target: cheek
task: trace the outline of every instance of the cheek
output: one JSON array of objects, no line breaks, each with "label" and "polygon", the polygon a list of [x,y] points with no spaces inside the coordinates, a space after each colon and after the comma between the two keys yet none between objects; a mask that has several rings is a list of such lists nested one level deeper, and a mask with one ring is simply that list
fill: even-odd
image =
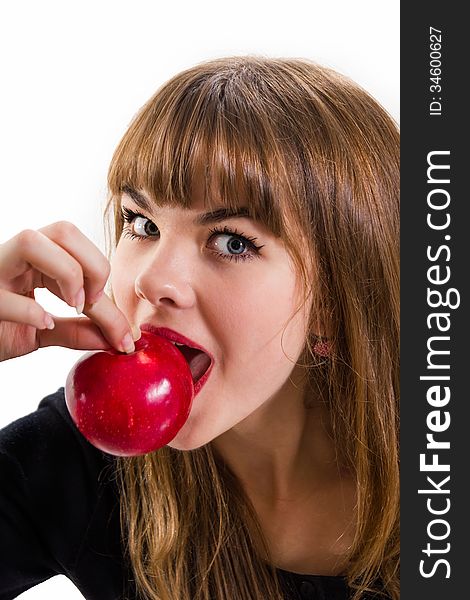
[{"label": "cheek", "polygon": [[290,266],[286,265],[267,273],[257,271],[256,276],[245,278],[243,284],[231,281],[229,286],[223,288],[225,292],[214,296],[212,314],[217,316],[217,330],[214,335],[223,342],[225,359],[228,369],[230,359],[230,364],[256,369],[259,375],[260,367],[269,369],[288,364],[292,366],[297,359],[304,344],[307,318],[303,310],[293,316],[298,306],[296,291],[296,278]]},{"label": "cheek", "polygon": [[289,321],[295,311],[295,278],[289,273],[276,272],[272,277],[256,278],[256,284],[237,286],[232,289],[227,287],[214,296],[211,302],[211,319],[218,329],[213,332],[220,345],[217,368],[201,393],[200,398],[196,397],[192,412],[187,424],[170,445],[183,450],[199,447],[241,422],[281,390],[291,374],[303,348],[306,334],[306,310],[300,311]]}]

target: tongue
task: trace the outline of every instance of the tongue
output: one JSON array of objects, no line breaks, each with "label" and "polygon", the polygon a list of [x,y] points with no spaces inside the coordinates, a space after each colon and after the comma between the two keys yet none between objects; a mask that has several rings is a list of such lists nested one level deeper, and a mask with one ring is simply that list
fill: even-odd
[{"label": "tongue", "polygon": [[179,346],[178,348],[182,353],[188,363],[193,378],[193,382],[196,383],[202,376],[206,371],[210,365],[210,360],[209,356],[202,351],[186,346]]}]

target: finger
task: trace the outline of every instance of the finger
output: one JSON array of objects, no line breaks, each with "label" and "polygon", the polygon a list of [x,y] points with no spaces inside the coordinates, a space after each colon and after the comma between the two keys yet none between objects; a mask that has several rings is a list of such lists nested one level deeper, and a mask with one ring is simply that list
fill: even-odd
[{"label": "finger", "polygon": [[112,349],[112,345],[108,342],[97,325],[87,318],[69,318],[55,317],[55,326],[54,330],[46,330],[38,332],[39,347],[60,346],[80,350],[108,350]]},{"label": "finger", "polygon": [[2,289],[0,289],[0,321],[7,321],[30,325],[40,330],[54,328],[54,321],[51,315],[47,312],[33,299]]},{"label": "finger", "polygon": [[139,329],[130,325],[126,317],[110,298],[104,294],[95,304],[85,304],[84,313],[94,321],[98,325],[106,339],[118,350],[126,352],[131,352],[135,350],[134,341],[139,339],[141,333]]},{"label": "finger", "polygon": [[[96,245],[88,238],[73,224],[65,221],[61,221],[42,228],[39,231],[45,235],[71,255],[81,266],[83,272],[84,282],[84,291],[87,302],[91,304],[95,303],[102,294],[110,273],[110,266],[109,262]],[[85,298],[83,298],[77,308],[81,312]]]},{"label": "finger", "polygon": [[62,299],[72,306],[76,306],[78,293],[83,287],[83,272],[80,263],[62,248],[41,232],[33,230],[24,230],[1,246],[0,251],[0,262],[2,266],[1,279],[7,281],[27,271],[32,267],[41,273],[57,282],[60,289]]}]

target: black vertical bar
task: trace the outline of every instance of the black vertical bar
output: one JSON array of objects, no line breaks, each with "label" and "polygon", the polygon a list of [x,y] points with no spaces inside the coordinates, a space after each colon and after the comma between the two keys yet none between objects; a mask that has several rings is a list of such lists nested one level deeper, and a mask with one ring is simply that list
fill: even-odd
[{"label": "black vertical bar", "polygon": [[401,536],[401,596],[404,600],[420,598],[431,600],[469,597],[470,496],[467,487],[470,457],[469,386],[466,379],[470,373],[470,333],[468,309],[470,265],[470,233],[466,217],[470,203],[470,196],[466,186],[469,126],[466,108],[470,51],[468,46],[467,21],[463,14],[463,3],[430,1],[422,4],[401,2],[401,129],[402,133],[401,244],[402,267],[401,416],[402,531]]}]

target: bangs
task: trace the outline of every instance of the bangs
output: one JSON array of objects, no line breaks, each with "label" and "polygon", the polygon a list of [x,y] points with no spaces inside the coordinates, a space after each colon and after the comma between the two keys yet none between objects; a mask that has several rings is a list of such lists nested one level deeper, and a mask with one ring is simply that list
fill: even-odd
[{"label": "bangs", "polygon": [[[146,192],[157,205],[170,205],[190,208],[195,185],[202,186],[205,208],[226,207],[234,210],[242,206],[247,207],[251,218],[262,223],[276,235],[282,237],[285,233],[286,206],[281,206],[281,198],[286,199],[286,191],[282,189],[286,169],[280,157],[284,155],[270,126],[268,115],[261,110],[257,92],[239,81],[234,85],[233,79],[226,76],[209,77],[204,73],[188,71],[172,79],[155,94],[136,116],[116,150],[109,169],[108,186],[114,201],[120,197],[125,187]],[[237,89],[241,84],[244,88],[241,92]]]}]

